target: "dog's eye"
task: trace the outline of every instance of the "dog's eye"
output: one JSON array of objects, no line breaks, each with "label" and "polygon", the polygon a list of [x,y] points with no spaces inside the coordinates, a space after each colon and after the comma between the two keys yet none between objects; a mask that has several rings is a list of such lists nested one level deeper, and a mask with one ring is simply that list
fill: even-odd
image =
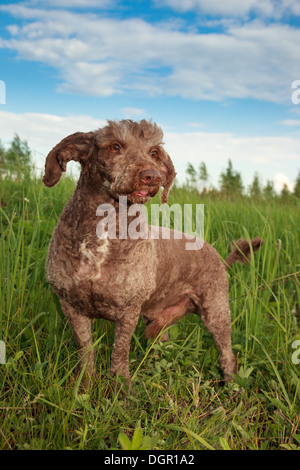
[{"label": "dog's eye", "polygon": [[153,150],[151,150],[150,155],[153,159],[158,160],[159,160],[159,154],[157,150],[155,149]]},{"label": "dog's eye", "polygon": [[110,150],[117,152],[121,150],[121,145],[118,143],[114,143],[110,146]]}]

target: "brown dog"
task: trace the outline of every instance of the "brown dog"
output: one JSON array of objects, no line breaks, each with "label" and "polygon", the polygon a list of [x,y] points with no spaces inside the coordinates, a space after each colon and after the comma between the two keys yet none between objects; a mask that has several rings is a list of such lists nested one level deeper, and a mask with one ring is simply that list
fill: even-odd
[{"label": "brown dog", "polygon": [[113,207],[118,217],[121,209],[119,196],[127,196],[126,211],[135,203],[144,204],[163,187],[162,201],[167,203],[168,193],[176,174],[171,160],[163,148],[161,129],[154,123],[143,120],[139,123],[128,120],[118,122],[109,122],[107,126],[94,132],[84,133],[78,132],[63,139],[49,154],[46,161],[44,183],[48,186],[53,186],[59,181],[68,161],[75,160],[81,162],[81,174],[75,191],[65,208],[53,233],[47,261],[47,278],[60,299],[63,311],[72,327],[79,350],[79,371],[85,364],[84,382],[92,375],[94,367],[94,354],[92,346],[91,324],[92,318],[104,318],[115,322],[115,336],[111,364],[111,375],[119,372],[130,381],[128,358],[131,338],[137,324],[140,314],[147,325],[146,332],[147,337],[156,337],[163,328],[172,324],[188,312],[199,313],[204,323],[213,336],[220,352],[221,366],[226,380],[230,380],[236,368],[236,360],[231,347],[231,321],[226,270],[233,262],[247,260],[263,243],[258,237],[252,241],[252,250],[246,240],[240,240],[224,264],[215,249],[205,242],[201,243],[202,248],[198,250],[186,250],[186,239],[137,238],[124,237],[124,228],[117,223],[115,227],[116,238],[100,237],[96,234],[100,216],[96,216],[98,207]]}]

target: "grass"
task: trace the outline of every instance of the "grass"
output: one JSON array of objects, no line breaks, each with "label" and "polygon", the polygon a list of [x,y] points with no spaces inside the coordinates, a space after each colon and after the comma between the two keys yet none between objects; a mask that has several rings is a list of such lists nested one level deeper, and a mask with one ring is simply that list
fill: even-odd
[{"label": "grass", "polygon": [[239,370],[234,383],[222,386],[218,352],[210,335],[195,315],[186,316],[169,330],[170,341],[164,344],[147,341],[143,335],[144,325],[139,323],[132,340],[130,358],[133,386],[132,392],[128,390],[120,377],[115,383],[109,377],[110,357],[112,349],[114,325],[102,320],[95,321],[93,327],[98,382],[85,393],[80,393],[79,382],[72,382],[71,375],[77,363],[76,348],[71,331],[64,318],[58,301],[45,279],[45,260],[52,231],[66,202],[74,190],[74,182],[66,177],[53,189],[44,188],[40,180],[28,176],[14,181],[8,177],[0,182],[0,280],[0,338],[6,344],[6,364],[0,364],[0,449],[127,449],[149,448],[163,450],[210,449],[293,449],[300,446],[300,365],[292,363],[293,341],[300,339],[299,326],[300,284],[295,276],[273,281],[300,270],[299,246],[300,216],[300,202],[292,198],[288,202],[241,199],[230,201],[220,198],[199,200],[197,193],[178,188],[172,191],[169,203],[205,203],[205,238],[218,249],[222,257],[227,257],[230,240],[261,235],[266,243],[249,266],[235,265],[229,272],[233,331],[232,336],[234,351],[238,358]]}]

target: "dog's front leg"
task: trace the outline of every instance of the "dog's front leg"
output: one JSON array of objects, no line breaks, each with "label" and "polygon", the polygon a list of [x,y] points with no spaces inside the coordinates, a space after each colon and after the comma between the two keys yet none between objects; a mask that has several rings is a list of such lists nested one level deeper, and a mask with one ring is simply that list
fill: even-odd
[{"label": "dog's front leg", "polygon": [[74,308],[67,302],[63,299],[60,299],[63,311],[71,326],[73,331],[78,349],[78,364],[76,370],[76,375],[79,375],[85,366],[85,371],[82,380],[82,386],[87,388],[94,373],[94,349],[92,348],[92,344],[91,319],[83,315],[77,314]]},{"label": "dog's front leg", "polygon": [[128,385],[130,381],[129,364],[129,357],[130,343],[132,335],[136,327],[138,320],[140,312],[134,312],[130,311],[132,312],[125,313],[122,317],[115,322],[115,326],[114,341],[113,349],[111,361],[111,367],[110,372],[112,376],[118,373],[125,377]]}]

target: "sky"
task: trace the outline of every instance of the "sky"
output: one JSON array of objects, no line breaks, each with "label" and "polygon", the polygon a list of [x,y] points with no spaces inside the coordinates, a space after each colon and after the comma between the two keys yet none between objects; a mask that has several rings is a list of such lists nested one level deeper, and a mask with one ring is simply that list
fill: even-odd
[{"label": "sky", "polygon": [[94,130],[105,125],[107,119],[152,119],[163,128],[165,146],[173,161],[181,183],[185,180],[188,161],[197,169],[202,161],[206,164],[211,184],[217,187],[220,173],[226,169],[230,158],[235,170],[240,172],[245,186],[249,186],[257,173],[263,185],[272,180],[279,192],[285,182],[291,191],[300,168],[300,0],[132,0],[29,0],[23,1],[0,2],[0,140],[7,146],[15,134],[28,141],[38,168],[43,168],[46,155],[62,138],[74,132]]}]

